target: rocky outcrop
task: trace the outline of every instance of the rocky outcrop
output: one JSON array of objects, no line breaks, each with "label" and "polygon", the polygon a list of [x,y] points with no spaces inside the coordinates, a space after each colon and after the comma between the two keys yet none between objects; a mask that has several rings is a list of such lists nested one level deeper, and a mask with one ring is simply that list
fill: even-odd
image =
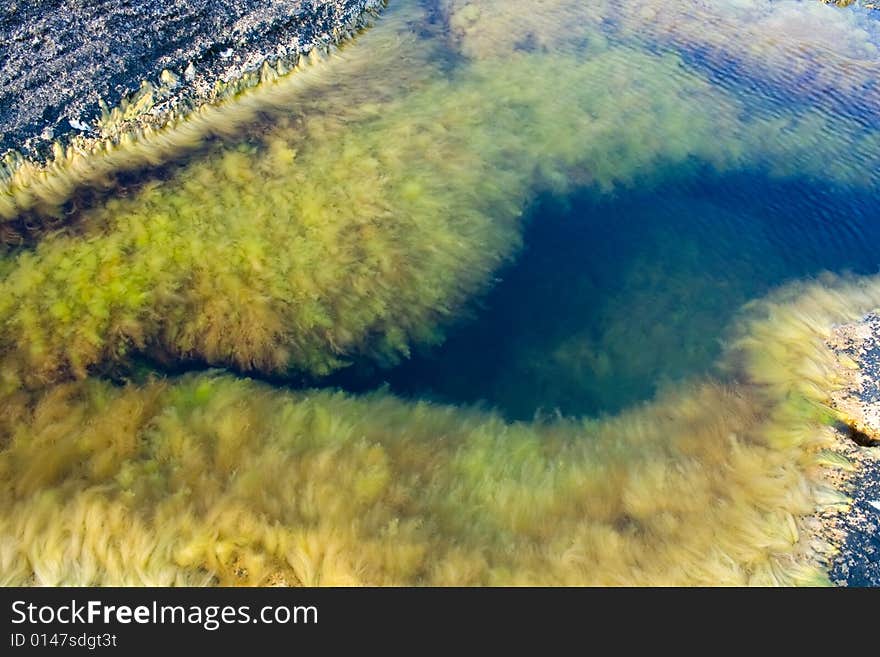
[{"label": "rocky outcrop", "polygon": [[13,147],[32,157],[48,154],[52,141],[74,134],[89,134],[101,112],[101,102],[112,108],[128,97],[136,96],[144,80],[162,89],[163,103],[196,105],[213,97],[217,88],[268,62],[290,58],[344,38],[366,10],[379,8],[382,0],[98,0],[86,3],[75,0],[48,0],[38,3],[10,0],[0,14],[0,144],[0,153]]},{"label": "rocky outcrop", "polygon": [[835,327],[827,343],[838,360],[838,378],[843,383],[831,395],[830,404],[840,419],[839,430],[850,441],[843,441],[843,451],[855,467],[846,482],[847,494],[852,498],[852,504],[848,512],[840,516],[837,525],[842,549],[832,564],[831,575],[837,583],[860,586],[880,586],[880,313],[868,313],[861,321]]}]

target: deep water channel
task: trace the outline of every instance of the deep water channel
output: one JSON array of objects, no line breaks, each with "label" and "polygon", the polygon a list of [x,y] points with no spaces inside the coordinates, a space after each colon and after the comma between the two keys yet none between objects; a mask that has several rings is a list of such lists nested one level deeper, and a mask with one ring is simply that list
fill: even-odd
[{"label": "deep water channel", "polygon": [[651,190],[627,189],[605,199],[586,189],[562,199],[544,195],[531,207],[521,255],[496,275],[498,282],[439,347],[416,350],[412,360],[387,370],[357,364],[331,381],[349,390],[360,391],[387,384],[395,394],[450,403],[480,403],[499,410],[512,419],[531,419],[536,415],[591,415],[616,412],[633,403],[651,398],[660,386],[712,371],[732,320],[743,304],[790,280],[815,276],[825,271],[873,275],[880,265],[880,197],[873,193],[806,180],[780,181],[749,173],[720,177],[704,171],[702,176],[670,177],[671,184]]}]

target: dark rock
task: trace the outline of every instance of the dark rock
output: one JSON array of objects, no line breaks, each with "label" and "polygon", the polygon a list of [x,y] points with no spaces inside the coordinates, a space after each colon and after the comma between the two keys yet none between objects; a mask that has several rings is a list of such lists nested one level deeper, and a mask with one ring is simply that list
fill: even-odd
[{"label": "dark rock", "polygon": [[837,528],[842,537],[840,551],[833,560],[830,573],[832,580],[839,584],[853,586],[880,586],[880,446],[880,389],[880,314],[870,313],[860,321],[835,327],[828,344],[839,361],[838,377],[844,383],[831,395],[830,404],[840,414],[842,421],[839,429],[845,441],[845,455],[856,465],[852,476],[847,482],[846,491],[853,501],[849,511],[838,518]]},{"label": "dark rock", "polygon": [[7,0],[0,9],[0,120],[0,153],[13,147],[32,156],[45,153],[51,139],[88,130],[99,114],[99,101],[103,99],[111,107],[138,89],[143,79],[156,84],[166,68],[183,82],[179,94],[196,102],[209,98],[215,82],[232,80],[245,71],[258,69],[264,61],[307,52],[317,45],[335,42],[366,9],[379,8],[382,0],[44,0],[38,3],[27,0]]}]

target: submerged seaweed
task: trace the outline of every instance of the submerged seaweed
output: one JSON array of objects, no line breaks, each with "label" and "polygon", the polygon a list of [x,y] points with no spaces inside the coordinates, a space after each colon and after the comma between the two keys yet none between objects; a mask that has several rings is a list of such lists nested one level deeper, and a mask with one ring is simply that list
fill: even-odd
[{"label": "submerged seaweed", "polygon": [[79,584],[366,584],[741,584],[819,581],[819,571],[797,565],[799,531],[795,517],[813,511],[810,485],[802,472],[809,459],[799,446],[776,450],[763,442],[767,421],[750,396],[709,384],[608,422],[559,422],[548,425],[507,424],[493,415],[425,404],[406,404],[380,393],[358,399],[326,392],[286,393],[244,381],[203,375],[175,382],[119,390],[95,381],[60,386],[32,401],[23,395],[7,401],[1,436],[8,445],[0,458],[4,583]]},{"label": "submerged seaweed", "polygon": [[[0,260],[0,446],[0,581],[6,584],[788,584],[825,581],[818,559],[833,549],[814,540],[807,519],[818,508],[846,506],[846,499],[824,484],[823,468],[842,465],[825,450],[834,445],[826,399],[837,382],[823,338],[832,324],[880,305],[880,284],[873,278],[796,284],[747,308],[722,364],[730,376],[682,385],[615,417],[510,423],[491,412],[399,400],[384,391],[366,395],[278,389],[228,374],[204,373],[115,387],[97,375],[124,372],[140,354],[169,365],[187,361],[281,376],[325,374],[357,358],[392,363],[416,345],[439,341],[447,324],[492,284],[493,273],[520,248],[525,209],[538,194],[583,192],[600,198],[705,173],[748,170],[770,178],[797,177],[868,189],[876,185],[879,136],[857,119],[808,105],[783,108],[747,86],[718,85],[682,53],[653,51],[623,29],[616,35],[603,27],[603,3],[550,2],[538,21],[525,21],[522,3],[462,3],[440,2],[450,33],[426,21],[416,3],[401,3],[346,55],[310,70],[301,87],[275,81],[226,107],[197,153],[72,212],[53,234],[38,226],[35,243],[11,250]],[[78,184],[63,182],[39,203],[61,208]],[[575,333],[558,347],[565,365],[584,341]],[[621,342],[635,342],[625,318],[611,323]],[[623,27],[635,16],[628,4],[618,15]],[[156,162],[180,150],[173,138]],[[500,32],[516,47],[497,49]]]},{"label": "submerged seaweed", "polygon": [[830,323],[847,319],[880,302],[880,282],[828,281],[789,288],[748,310],[728,360],[743,379],[735,389],[708,383],[661,397],[655,403],[611,419],[508,424],[492,414],[427,404],[404,403],[381,392],[359,398],[324,391],[288,392],[212,373],[121,389],[93,380],[58,386],[44,393],[17,393],[5,398],[0,434],[6,446],[0,458],[4,583],[58,584],[503,584],[788,584],[822,582],[798,519],[819,507],[845,505],[847,500],[822,484],[821,468],[849,465],[820,451],[833,443],[822,401],[833,385],[831,354],[822,344]]},{"label": "submerged seaweed", "polygon": [[784,118],[747,111],[742,99],[714,88],[699,75],[684,71],[679,58],[607,46],[590,55],[524,53],[507,59],[475,62],[450,73],[423,74],[413,89],[411,74],[385,80],[397,94],[338,114],[324,110],[274,117],[257,141],[213,149],[164,179],[147,182],[130,194],[81,212],[69,230],[43,238],[34,250],[18,254],[16,267],[0,284],[2,380],[9,387],[41,385],[126,360],[134,350],[162,360],[183,358],[269,373],[327,374],[358,355],[389,362],[408,352],[412,342],[437,341],[438,327],[481,289],[499,264],[517,249],[525,201],[543,188],[560,194],[582,185],[606,194],[624,186],[659,184],[668,165],[696,162],[721,170],[750,166],[775,175],[821,175],[864,184],[861,174],[832,168],[840,149],[865,151],[865,165],[873,169],[875,136],[862,135],[861,126],[807,111]]}]

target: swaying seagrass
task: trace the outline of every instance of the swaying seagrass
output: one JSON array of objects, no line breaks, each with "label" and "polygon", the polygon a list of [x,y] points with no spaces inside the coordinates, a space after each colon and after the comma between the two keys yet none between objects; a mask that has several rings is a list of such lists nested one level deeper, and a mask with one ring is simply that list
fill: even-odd
[{"label": "swaying seagrass", "polygon": [[[651,55],[637,39],[613,40],[580,13],[601,10],[552,2],[540,23],[524,23],[520,3],[445,3],[452,34],[435,33],[427,46],[412,36],[422,17],[410,3],[396,9],[338,59],[307,70],[314,79],[294,90],[272,86],[212,141],[134,185],[75,212],[56,232],[35,231],[33,243],[9,249],[0,263],[0,365],[3,413],[0,422],[0,580],[5,584],[787,584],[825,581],[804,519],[819,507],[845,506],[846,498],[824,486],[820,452],[833,444],[822,404],[835,382],[822,339],[831,323],[856,317],[880,302],[880,282],[831,280],[787,289],[747,310],[725,363],[739,378],[695,383],[612,418],[508,424],[491,412],[403,401],[381,392],[359,397],[324,391],[290,391],[214,371],[115,387],[99,375],[125,373],[141,354],[163,364],[197,363],[277,375],[323,375],[358,357],[394,363],[415,344],[442,340],[444,326],[491,284],[493,272],[519,250],[524,210],[537,193],[590,189],[601,195],[663,183],[664,164],[687,176],[705,165],[722,172],[747,167],[775,176],[820,176],[850,185],[874,185],[877,139],[856,121],[806,106],[779,117],[718,86],[674,53]],[[835,165],[852,148],[865,154],[863,171]],[[41,202],[50,209],[68,202],[71,188]],[[498,50],[498,33],[520,37],[508,51]]]}]

